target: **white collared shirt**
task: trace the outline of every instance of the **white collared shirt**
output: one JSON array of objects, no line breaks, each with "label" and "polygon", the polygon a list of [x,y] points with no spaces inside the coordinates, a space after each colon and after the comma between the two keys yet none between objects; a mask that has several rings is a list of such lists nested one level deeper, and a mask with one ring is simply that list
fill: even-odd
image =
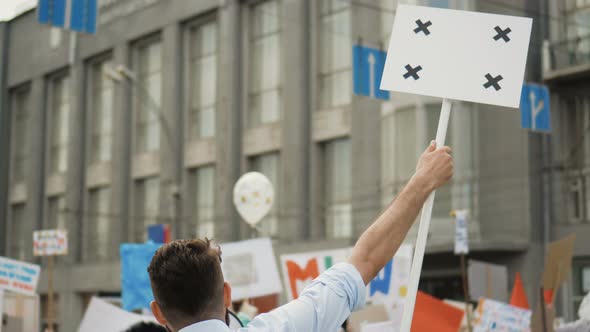
[{"label": "white collared shirt", "polygon": [[[268,313],[260,315],[253,319],[247,327],[235,330],[239,332],[328,332],[337,331],[343,322],[348,318],[352,311],[362,308],[365,302],[365,285],[359,272],[352,264],[342,263],[334,266],[314,280],[302,293],[299,298],[284,305]],[[178,332],[228,332],[232,331],[222,320],[207,320],[183,328]]]}]

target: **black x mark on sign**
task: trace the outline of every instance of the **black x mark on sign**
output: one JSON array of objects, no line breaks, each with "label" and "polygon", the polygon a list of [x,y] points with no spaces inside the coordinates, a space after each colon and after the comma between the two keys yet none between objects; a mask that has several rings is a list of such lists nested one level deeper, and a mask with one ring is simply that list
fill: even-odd
[{"label": "black x mark on sign", "polygon": [[405,66],[405,68],[407,71],[407,73],[403,75],[404,79],[409,79],[407,78],[411,77],[415,80],[417,80],[420,78],[418,74],[418,72],[422,70],[422,66],[418,66],[414,68],[410,65],[409,64]]},{"label": "black x mark on sign", "polygon": [[498,82],[502,80],[504,78],[500,75],[496,76],[497,77],[492,77],[492,75],[488,73],[488,74],[485,75],[485,77],[487,80],[487,81],[483,86],[487,89],[492,86],[493,86],[496,91],[500,90],[502,88],[501,87]]},{"label": "black x mark on sign", "polygon": [[428,29],[428,27],[432,25],[432,22],[430,21],[426,21],[428,22],[424,23],[419,19],[415,21],[418,27],[413,30],[417,35],[419,32],[423,32],[427,37],[430,33],[430,32]]},{"label": "black x mark on sign", "polygon": [[497,42],[499,39],[503,39],[505,42],[509,42],[510,40],[509,36],[508,35],[511,31],[511,29],[509,27],[503,30],[498,26],[497,26],[493,29],[498,33],[493,37]]}]

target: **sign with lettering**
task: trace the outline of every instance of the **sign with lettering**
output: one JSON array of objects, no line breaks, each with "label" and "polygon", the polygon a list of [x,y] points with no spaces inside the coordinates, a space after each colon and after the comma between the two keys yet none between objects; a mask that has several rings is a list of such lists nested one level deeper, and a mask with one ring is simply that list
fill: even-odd
[{"label": "sign with lettering", "polygon": [[473,331],[476,332],[494,331],[501,332],[506,332],[519,331],[526,332],[530,331],[531,316],[532,314],[530,310],[519,308],[505,303],[483,298],[479,300],[479,304],[476,313],[476,322]]},{"label": "sign with lettering", "polygon": [[[342,249],[286,255],[281,256],[281,267],[283,274],[283,278],[288,298],[291,300],[296,299],[306,286],[310,284],[315,278],[335,264],[345,262],[353,249],[349,248]],[[383,299],[401,299],[405,298],[407,290],[407,283],[409,278],[412,254],[412,247],[409,245],[402,245],[394,257],[370,283],[367,287],[367,300],[376,303],[390,302]]]},{"label": "sign with lettering", "polygon": [[468,210],[455,210],[455,244],[454,251],[455,255],[467,254],[469,253],[468,234],[467,216]]},{"label": "sign with lettering", "polygon": [[2,289],[28,295],[35,295],[38,281],[40,272],[40,266],[4,257],[0,257],[0,289]]},{"label": "sign with lettering", "polygon": [[35,256],[48,256],[67,255],[68,251],[67,230],[41,230],[33,232],[33,252]]}]

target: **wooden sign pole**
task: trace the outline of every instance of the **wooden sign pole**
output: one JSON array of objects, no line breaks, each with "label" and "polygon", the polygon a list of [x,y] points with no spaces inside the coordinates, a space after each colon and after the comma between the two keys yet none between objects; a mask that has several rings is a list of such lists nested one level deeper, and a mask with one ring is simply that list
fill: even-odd
[{"label": "wooden sign pole", "polygon": [[54,332],[54,323],[55,319],[53,315],[54,315],[54,292],[53,283],[54,261],[54,255],[48,256],[48,292],[47,315],[47,327],[46,332]]},{"label": "wooden sign pole", "polygon": [[542,286],[540,289],[540,307],[542,323],[542,328],[543,332],[547,332],[547,325],[546,310],[546,306],[544,298],[544,289]]},{"label": "wooden sign pole", "polygon": [[468,330],[470,332],[472,332],[471,317],[471,313],[469,309],[469,286],[466,268],[466,257],[465,253],[460,255],[461,263],[461,269],[463,288],[464,293],[465,309],[465,314]]},{"label": "wooden sign pole", "polygon": [[[422,209],[412,266],[411,269],[407,295],[405,300],[400,332],[410,332],[413,316],[419,282],[429,230],[435,195],[435,192],[432,192],[427,199]],[[436,136],[436,144],[438,150],[444,146],[450,117],[452,103],[450,99],[444,98],[442,104]]]}]

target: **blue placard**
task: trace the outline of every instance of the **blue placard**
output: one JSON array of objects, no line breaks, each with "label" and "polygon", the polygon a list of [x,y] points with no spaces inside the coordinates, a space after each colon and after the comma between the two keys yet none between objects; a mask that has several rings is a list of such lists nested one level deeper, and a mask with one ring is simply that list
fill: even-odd
[{"label": "blue placard", "polygon": [[389,100],[390,96],[389,91],[380,90],[381,78],[383,73],[386,57],[386,52],[380,50],[357,45],[353,46],[353,68],[354,94],[364,96],[385,100]]},{"label": "blue placard", "polygon": [[154,243],[136,244],[127,243],[120,245],[121,271],[122,299],[124,309],[130,311],[138,309],[148,309],[150,303],[153,299],[153,295],[147,270],[155,251],[162,245]]},{"label": "blue placard", "polygon": [[549,132],[551,131],[550,120],[550,95],[548,87],[534,84],[524,84],[522,89],[520,106],[521,112],[521,123],[523,128],[535,131]]},{"label": "blue placard", "polygon": [[72,4],[70,18],[70,28],[75,31],[82,32],[90,33],[92,34],[96,33],[97,0],[71,0]]},{"label": "blue placard", "polygon": [[66,19],[66,0],[39,0],[38,7],[38,19],[40,23],[53,25],[59,27],[65,27]]}]

